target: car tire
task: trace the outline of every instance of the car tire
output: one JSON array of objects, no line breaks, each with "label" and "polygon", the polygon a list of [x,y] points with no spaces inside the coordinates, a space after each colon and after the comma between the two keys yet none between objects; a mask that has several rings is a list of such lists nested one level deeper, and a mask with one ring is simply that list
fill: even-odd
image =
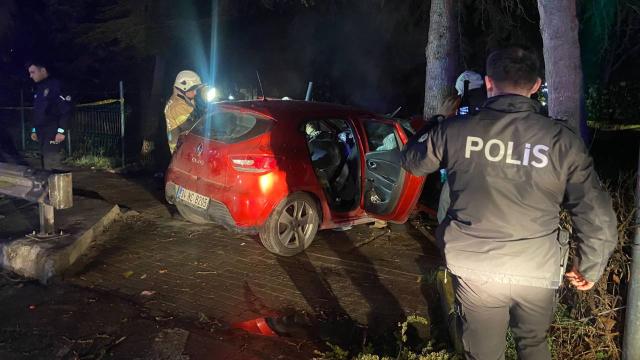
[{"label": "car tire", "polygon": [[198,224],[206,224],[210,222],[206,220],[206,219],[196,213],[196,212],[186,205],[181,204],[177,203],[176,207],[181,216],[186,220],[193,223]]},{"label": "car tire", "polygon": [[259,236],[262,244],[271,252],[283,256],[293,256],[303,251],[311,244],[314,239],[320,224],[320,215],[316,201],[310,195],[303,193],[293,193],[285,199],[274,209],[262,228],[259,232]]}]

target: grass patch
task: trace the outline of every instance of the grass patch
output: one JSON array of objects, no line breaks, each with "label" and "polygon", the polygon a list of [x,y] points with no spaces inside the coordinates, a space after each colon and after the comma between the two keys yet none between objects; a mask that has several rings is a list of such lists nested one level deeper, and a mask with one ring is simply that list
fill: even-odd
[{"label": "grass patch", "polygon": [[69,166],[95,169],[104,170],[116,168],[118,159],[101,155],[86,154],[82,155],[77,154],[70,157],[64,160],[64,163]]},{"label": "grass patch", "polygon": [[555,320],[551,326],[549,333],[553,356],[557,359],[575,358],[584,359],[620,359],[622,355],[622,335],[624,330],[625,308],[627,297],[627,289],[630,281],[631,249],[634,232],[635,208],[634,197],[635,175],[622,175],[614,181],[609,182],[606,186],[612,198],[618,221],[618,244],[608,263],[603,276],[590,291],[585,292],[566,287],[562,290],[559,304],[555,316]]},{"label": "grass patch", "polygon": [[381,346],[369,343],[364,344],[357,352],[357,354],[352,354],[348,351],[336,345],[327,343],[329,350],[325,352],[316,352],[315,360],[462,360],[462,357],[451,351],[447,344],[435,343],[429,336],[425,336],[428,332],[429,322],[426,318],[410,314],[404,322],[398,324],[398,328],[394,333],[395,343],[382,347],[394,350],[376,354],[373,349]]}]

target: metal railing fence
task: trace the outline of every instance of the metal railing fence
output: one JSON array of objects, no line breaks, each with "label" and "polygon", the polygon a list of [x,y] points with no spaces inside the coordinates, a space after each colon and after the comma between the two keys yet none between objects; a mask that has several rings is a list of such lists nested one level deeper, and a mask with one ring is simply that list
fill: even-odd
[{"label": "metal railing fence", "polygon": [[[90,155],[119,158],[121,166],[125,167],[125,113],[124,108],[125,104],[123,83],[120,82],[119,91],[120,95],[119,99],[108,99],[86,104],[76,104],[73,117],[66,133],[65,146],[68,156],[77,156]],[[33,107],[25,106],[23,100],[21,106],[13,107],[0,107],[0,121],[5,125],[5,131],[9,131],[16,143],[17,147],[23,151],[39,151],[38,143],[31,140],[31,130],[33,126]],[[21,100],[25,99],[21,95]]]}]

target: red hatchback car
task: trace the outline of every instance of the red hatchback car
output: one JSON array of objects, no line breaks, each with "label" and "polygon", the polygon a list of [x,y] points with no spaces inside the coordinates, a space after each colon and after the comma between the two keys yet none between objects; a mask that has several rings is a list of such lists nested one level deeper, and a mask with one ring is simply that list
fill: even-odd
[{"label": "red hatchback car", "polygon": [[297,254],[310,245],[319,229],[337,228],[381,219],[401,223],[406,221],[420,194],[425,179],[408,174],[400,167],[400,151],[412,130],[409,125],[365,111],[339,105],[313,102],[278,100],[219,102],[199,118],[190,132],[179,139],[178,146],[166,175],[165,195],[168,202],[174,204],[184,218],[195,223],[214,222],[236,231],[258,234],[263,245],[271,252],[286,256]]}]

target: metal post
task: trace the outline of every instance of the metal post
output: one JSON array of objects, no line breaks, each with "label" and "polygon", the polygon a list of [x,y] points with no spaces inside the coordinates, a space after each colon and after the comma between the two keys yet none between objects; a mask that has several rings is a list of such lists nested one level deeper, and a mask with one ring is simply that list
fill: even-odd
[{"label": "metal post", "polygon": [[636,226],[631,258],[632,262],[629,287],[627,300],[625,328],[623,342],[623,359],[631,360],[640,359],[640,287],[640,192],[640,147],[639,150],[636,193]]},{"label": "metal post", "polygon": [[54,217],[54,210],[53,206],[40,202],[39,205],[40,230],[39,236],[49,236],[55,234]]},{"label": "metal post", "polygon": [[26,147],[26,137],[25,124],[24,103],[24,91],[21,87],[20,94],[20,103],[21,125],[21,140],[22,150],[25,151]]},{"label": "metal post", "polygon": [[67,143],[68,156],[71,157],[72,153],[71,140],[71,130],[69,129],[68,128],[65,139]]},{"label": "metal post", "polygon": [[312,90],[313,86],[313,82],[310,81],[308,84],[308,87],[307,92],[305,97],[305,101],[310,101],[311,97]]},{"label": "metal post", "polygon": [[125,117],[124,98],[124,94],[123,81],[119,81],[120,105],[120,112],[121,134],[121,153],[122,167],[124,170],[125,164]]}]

